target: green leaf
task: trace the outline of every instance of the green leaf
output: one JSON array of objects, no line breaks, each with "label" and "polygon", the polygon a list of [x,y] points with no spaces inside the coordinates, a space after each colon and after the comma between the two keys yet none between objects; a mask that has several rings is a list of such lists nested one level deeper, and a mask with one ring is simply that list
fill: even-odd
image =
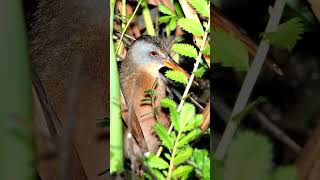
[{"label": "green leaf", "polygon": [[186,146],[188,147],[182,149],[178,152],[176,157],[174,157],[173,162],[175,166],[176,164],[176,166],[182,163],[183,163],[191,157],[193,153],[193,149],[189,146]]},{"label": "green leaf", "polygon": [[195,109],[194,105],[193,105],[189,103],[185,103],[182,108],[180,113],[180,117],[179,121],[180,129],[181,127],[183,131],[184,129],[187,124],[188,123],[194,118],[195,114]]},{"label": "green leaf", "polygon": [[202,27],[201,23],[197,20],[189,18],[181,18],[178,20],[178,24],[181,28],[190,33],[197,36],[202,36],[204,33],[203,27]]},{"label": "green leaf", "polygon": [[160,157],[158,157],[152,154],[149,154],[145,162],[147,163],[148,167],[159,169],[167,169],[169,166],[169,164],[164,160]]},{"label": "green leaf", "polygon": [[194,129],[194,130],[190,132],[180,140],[179,141],[177,145],[177,147],[181,147],[187,144],[195,139],[201,134],[201,130],[198,128]]},{"label": "green leaf", "polygon": [[175,11],[176,11],[178,18],[180,18],[184,17],[184,14],[181,8],[180,3],[176,2],[174,2]]},{"label": "green leaf", "polygon": [[171,32],[170,29],[169,25],[167,24],[165,27],[167,37],[169,37]]},{"label": "green leaf", "polygon": [[203,16],[208,17],[210,16],[210,12],[209,5],[206,0],[189,0],[190,5],[200,14]]},{"label": "green leaf", "polygon": [[156,133],[161,140],[163,145],[169,149],[172,149],[173,145],[173,143],[168,133],[167,127],[166,129],[162,124],[158,123],[156,123],[154,127],[153,127]]},{"label": "green leaf", "polygon": [[[242,180],[248,180],[267,179],[271,164],[272,160],[272,148],[271,144],[264,136],[260,135],[250,132],[240,132],[238,135],[230,145],[228,151],[225,162],[224,180],[235,180],[233,179]],[[255,167],[253,172],[252,167]]]},{"label": "green leaf", "polygon": [[159,7],[159,11],[163,13],[164,14],[170,15],[171,16],[175,16],[175,13],[171,11],[168,7],[162,4],[160,4]]},{"label": "green leaf", "polygon": [[178,131],[180,130],[178,119],[179,119],[179,115],[177,111],[175,102],[171,99],[167,98],[165,98],[161,100],[161,103],[160,101],[162,107],[169,108],[170,114],[170,119],[175,129]]},{"label": "green leaf", "polygon": [[303,24],[300,18],[294,18],[284,23],[279,25],[277,29],[273,32],[263,33],[263,38],[275,47],[282,48],[292,49],[300,38],[302,37],[300,36],[304,31]]},{"label": "green leaf", "polygon": [[292,166],[289,166],[285,167],[281,167],[276,170],[272,176],[271,180],[280,180],[287,179],[294,180],[298,180],[298,172],[296,167]]},{"label": "green leaf", "polygon": [[170,79],[179,83],[181,83],[185,85],[188,83],[188,79],[186,75],[183,73],[179,71],[173,70],[169,70],[165,72],[165,76]]},{"label": "green leaf", "polygon": [[164,155],[170,162],[171,158],[171,155],[168,153],[164,153]]},{"label": "green leaf", "polygon": [[172,174],[174,178],[187,178],[189,174],[193,169],[193,167],[189,165],[183,165],[185,166],[180,166],[175,169]]},{"label": "green leaf", "polygon": [[[208,155],[208,151],[204,149],[195,149],[193,153],[193,155],[191,159],[194,163],[192,164],[194,164],[196,168],[196,172],[197,176],[201,177],[203,179],[209,180],[210,178],[210,159]],[[218,179],[217,178],[216,174],[220,172],[214,171],[216,179]],[[212,167],[215,168],[216,164]]]},{"label": "green leaf", "polygon": [[165,177],[164,176],[159,170],[155,169],[150,169],[151,172],[156,176],[157,180],[159,179],[160,180],[165,180]]},{"label": "green leaf", "polygon": [[210,45],[209,45],[205,46],[205,47],[202,51],[202,53],[206,55],[210,55]]},{"label": "green leaf", "polygon": [[176,107],[176,104],[174,100],[169,98],[163,98],[160,103],[162,107],[169,108]]},{"label": "green leaf", "polygon": [[172,17],[170,16],[161,16],[159,19],[160,24],[163,23],[168,23]]},{"label": "green leaf", "polygon": [[217,63],[220,62],[222,66],[228,67],[232,67],[238,70],[243,71],[248,69],[249,65],[248,63],[249,59],[248,53],[246,48],[242,42],[230,34],[225,32],[219,28],[216,28],[213,32],[213,52],[212,59],[213,57],[213,62]]},{"label": "green leaf", "polygon": [[173,17],[172,19],[171,17],[171,20],[168,26],[169,26],[170,31],[176,30],[175,29],[177,25],[177,19]]},{"label": "green leaf", "polygon": [[186,57],[196,58],[198,55],[198,53],[196,49],[193,45],[181,43],[177,43],[173,44],[171,49],[181,55],[188,56]]},{"label": "green leaf", "polygon": [[202,124],[203,120],[203,115],[201,114],[199,114],[195,116],[194,119],[189,122],[185,127],[183,131],[183,132],[190,131],[196,128],[197,128]]},{"label": "green leaf", "polygon": [[207,70],[203,67],[200,67],[200,68],[193,72],[191,73],[195,75],[195,77],[201,78],[205,72]]}]

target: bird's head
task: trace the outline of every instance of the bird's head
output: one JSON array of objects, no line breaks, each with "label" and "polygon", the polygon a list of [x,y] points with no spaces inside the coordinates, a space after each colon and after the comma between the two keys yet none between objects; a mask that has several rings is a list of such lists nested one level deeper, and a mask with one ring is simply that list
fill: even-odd
[{"label": "bird's head", "polygon": [[182,69],[170,56],[164,44],[157,38],[153,36],[141,36],[132,44],[128,51],[128,56],[131,62],[135,65],[141,65],[146,66],[150,65],[150,69],[152,67],[156,67],[157,69],[158,70],[164,66],[169,68],[172,69],[182,72],[188,76],[190,75]]}]

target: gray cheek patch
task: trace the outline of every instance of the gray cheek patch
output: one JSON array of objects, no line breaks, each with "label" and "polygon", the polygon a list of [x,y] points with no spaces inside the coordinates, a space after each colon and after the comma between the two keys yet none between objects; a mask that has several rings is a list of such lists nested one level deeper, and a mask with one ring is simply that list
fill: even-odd
[{"label": "gray cheek patch", "polygon": [[131,50],[132,51],[132,55],[136,58],[134,58],[134,63],[137,64],[145,64],[153,61],[152,57],[149,54],[150,51],[158,49],[157,47],[152,44],[144,42],[136,42],[133,46]]}]

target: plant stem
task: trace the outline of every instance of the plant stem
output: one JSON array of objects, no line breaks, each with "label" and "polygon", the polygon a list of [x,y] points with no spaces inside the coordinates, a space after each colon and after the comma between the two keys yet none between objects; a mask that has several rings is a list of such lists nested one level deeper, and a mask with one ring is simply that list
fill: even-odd
[{"label": "plant stem", "polygon": [[[139,0],[138,4],[130,18],[121,34],[119,42],[120,40],[121,42],[123,38],[126,31],[134,17],[137,12],[138,8],[139,10],[140,5],[143,0]],[[118,53],[121,44],[119,43],[116,49],[116,53]],[[110,27],[111,29],[111,24]]]},{"label": "plant stem", "polygon": [[168,173],[167,180],[170,180],[172,173],[172,172],[174,165],[173,161],[176,154],[177,147],[180,137],[182,133],[182,129],[181,129],[178,134],[173,148],[170,160],[169,170]]},{"label": "plant stem", "polygon": [[[198,56],[197,56],[195,65],[194,66],[193,71],[195,71],[197,70],[201,60],[202,54],[203,49],[205,48],[205,44],[208,34],[208,33],[210,26],[210,18],[209,18],[207,27],[206,28],[201,44]],[[193,73],[190,77],[190,78],[184,92],[178,107],[177,111],[180,112],[183,105],[188,94],[195,76]],[[162,145],[158,150],[156,155],[159,157],[163,149]],[[169,133],[170,134],[173,128],[173,124],[171,124],[168,131]]]},{"label": "plant stem", "polygon": [[142,4],[142,14],[144,18],[146,28],[148,35],[154,36],[156,34],[155,31],[152,20],[150,12],[148,8],[147,1],[144,1]]},{"label": "plant stem", "polygon": [[[266,56],[270,47],[269,43],[263,40],[262,40],[260,44],[253,62],[246,76],[238,96],[229,121],[216,151],[214,155],[215,159],[219,160],[223,159],[226,152],[227,148],[231,141],[237,129],[238,125],[236,122],[232,121],[233,118],[244,109],[247,103],[251,93],[260,71]],[[284,0],[276,0],[275,5],[272,11],[268,24],[266,28],[266,32],[270,32],[274,30],[277,26],[280,20],[286,1]]]},{"label": "plant stem", "polygon": [[[34,153],[33,142],[33,130],[35,130],[35,126],[33,126],[32,109],[32,84],[30,80],[30,67],[31,63],[28,58],[29,56],[24,18],[22,1],[2,1],[0,7],[1,16],[0,45],[0,57],[1,61],[0,72],[1,91],[0,96],[0,140],[1,144],[0,163],[0,179],[25,179],[27,180],[36,179],[35,162],[36,157]],[[25,127],[24,124],[32,126],[32,128]],[[19,122],[21,118],[23,122]]]},{"label": "plant stem", "polygon": [[116,59],[116,55],[114,49],[114,43],[112,39],[113,31],[113,24],[114,14],[115,0],[111,0],[110,3],[110,77],[112,77],[112,81],[110,81],[110,101],[111,99],[110,106],[110,120],[110,135],[111,133],[110,140],[110,173],[121,172],[124,170],[124,157],[123,138],[123,134],[121,114],[120,102],[120,88],[118,68]]}]

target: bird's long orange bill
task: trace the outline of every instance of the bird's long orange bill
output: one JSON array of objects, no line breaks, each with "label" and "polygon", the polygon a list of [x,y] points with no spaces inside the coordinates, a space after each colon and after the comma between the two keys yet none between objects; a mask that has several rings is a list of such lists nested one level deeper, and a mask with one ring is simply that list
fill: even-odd
[{"label": "bird's long orange bill", "polygon": [[169,68],[183,73],[189,78],[190,78],[190,75],[182,68],[176,63],[172,60],[170,59],[164,59],[163,62],[164,60],[164,65]]}]

